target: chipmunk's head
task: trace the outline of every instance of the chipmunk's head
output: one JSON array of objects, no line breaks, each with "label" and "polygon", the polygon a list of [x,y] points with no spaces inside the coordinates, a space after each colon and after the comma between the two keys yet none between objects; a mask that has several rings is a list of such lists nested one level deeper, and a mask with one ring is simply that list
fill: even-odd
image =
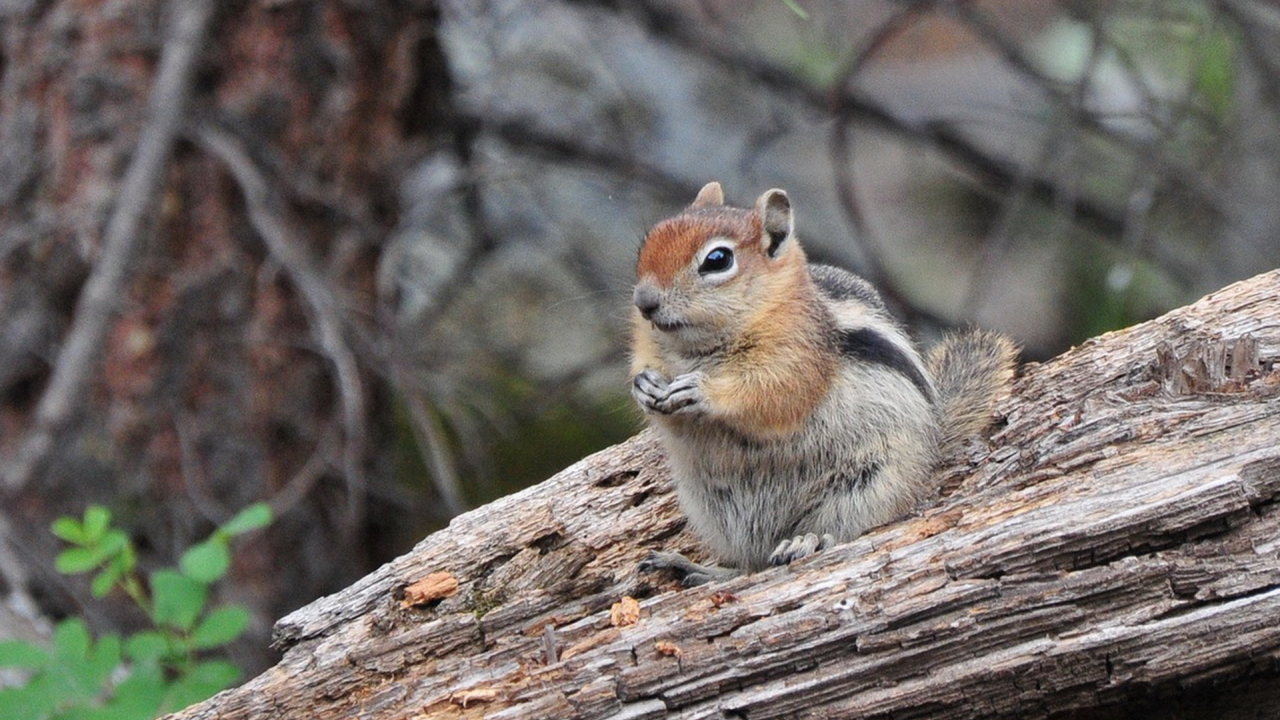
[{"label": "chipmunk's head", "polygon": [[724,206],[721,184],[713,182],[703,187],[690,207],[677,216],[658,223],[646,237],[639,254],[634,301],[639,318],[655,330],[662,341],[688,353],[708,352],[741,335],[743,329],[789,298],[807,276],[805,256],[796,239],[791,204],[784,190],[771,189],[761,195],[752,210]]}]

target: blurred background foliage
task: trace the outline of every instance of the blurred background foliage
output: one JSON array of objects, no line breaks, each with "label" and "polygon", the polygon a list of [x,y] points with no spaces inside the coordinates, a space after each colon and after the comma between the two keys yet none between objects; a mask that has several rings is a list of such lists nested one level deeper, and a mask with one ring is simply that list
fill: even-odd
[{"label": "blurred background foliage", "polygon": [[[264,540],[237,553],[222,600],[243,603],[255,618],[232,658],[251,671],[265,666],[271,620],[370,571],[458,513],[533,482],[639,429],[626,395],[626,332],[633,258],[647,226],[687,204],[705,181],[721,180],[732,203],[745,205],[770,186],[789,190],[809,255],[867,275],[926,344],[947,328],[975,323],[1014,334],[1031,360],[1047,358],[1088,337],[1145,319],[1275,265],[1280,255],[1280,9],[1250,0],[890,0],[854,3],[811,0],[237,0],[223,3],[189,38],[176,31],[179,2],[136,0],[87,6],[67,0],[16,0],[0,7],[4,31],[0,83],[0,487],[0,636],[39,638],[51,620],[79,613],[98,629],[136,630],[119,605],[89,603],[87,586],[54,573],[49,521],[101,502],[129,529],[143,567],[163,567],[250,501],[268,501],[278,518]],[[120,187],[156,128],[146,102],[154,97],[187,101],[155,190],[144,198],[136,246],[120,257],[104,239],[111,220],[132,208]],[[112,259],[125,260],[89,364],[71,363],[69,338],[94,323],[83,291]],[[161,57],[195,37],[195,68],[177,90],[159,82]]]}]

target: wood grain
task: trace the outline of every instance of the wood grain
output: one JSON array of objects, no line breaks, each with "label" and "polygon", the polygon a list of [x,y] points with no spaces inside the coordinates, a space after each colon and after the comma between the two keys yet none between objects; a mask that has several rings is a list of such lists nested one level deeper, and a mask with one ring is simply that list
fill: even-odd
[{"label": "wood grain", "polygon": [[[1280,271],[1242,282],[1153,321],[1096,338],[1050,362],[1024,368],[988,448],[973,447],[966,463],[943,472],[944,497],[915,515],[788,567],[684,591],[668,578],[639,576],[633,567],[652,548],[694,550],[674,503],[659,448],[648,432],[578,463],[542,484],[462,516],[403,556],[345,590],[294,612],[275,627],[284,660],[264,674],[175,718],[538,718],[1015,717],[1215,714],[1221,717],[1271,717],[1280,679],[1280,377]],[[423,607],[401,608],[403,588],[432,572],[450,572],[461,583],[457,594]],[[627,594],[642,600],[638,623],[612,627],[609,608]]]}]

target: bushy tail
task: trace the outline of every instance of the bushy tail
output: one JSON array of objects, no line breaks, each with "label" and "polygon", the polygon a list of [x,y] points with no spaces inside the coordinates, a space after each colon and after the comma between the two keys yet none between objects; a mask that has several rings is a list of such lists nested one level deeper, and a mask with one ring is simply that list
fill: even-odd
[{"label": "bushy tail", "polygon": [[998,333],[980,330],[974,330],[947,336],[929,351],[926,361],[936,388],[941,431],[939,448],[941,457],[946,458],[958,451],[969,439],[977,436],[991,424],[993,401],[1008,388],[1013,377],[1018,349],[1010,339]]}]

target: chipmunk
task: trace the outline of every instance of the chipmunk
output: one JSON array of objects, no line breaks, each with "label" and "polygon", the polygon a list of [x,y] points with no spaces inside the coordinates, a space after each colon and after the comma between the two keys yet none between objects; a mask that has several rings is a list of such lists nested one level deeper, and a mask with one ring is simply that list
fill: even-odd
[{"label": "chipmunk", "polygon": [[951,336],[935,347],[925,362],[870,283],[847,271],[808,262],[795,233],[791,203],[784,190],[769,189],[750,210],[725,206],[722,187],[714,181],[703,187],[690,207],[649,231],[639,252],[632,343],[632,396],[657,430],[668,457],[678,498],[693,531],[727,566],[698,564],[677,553],[652,553],[641,569],[673,568],[688,586],[790,562],[905,515],[929,494],[935,465],[989,425],[992,401],[1012,380],[1016,349],[1005,336],[979,330]]}]

